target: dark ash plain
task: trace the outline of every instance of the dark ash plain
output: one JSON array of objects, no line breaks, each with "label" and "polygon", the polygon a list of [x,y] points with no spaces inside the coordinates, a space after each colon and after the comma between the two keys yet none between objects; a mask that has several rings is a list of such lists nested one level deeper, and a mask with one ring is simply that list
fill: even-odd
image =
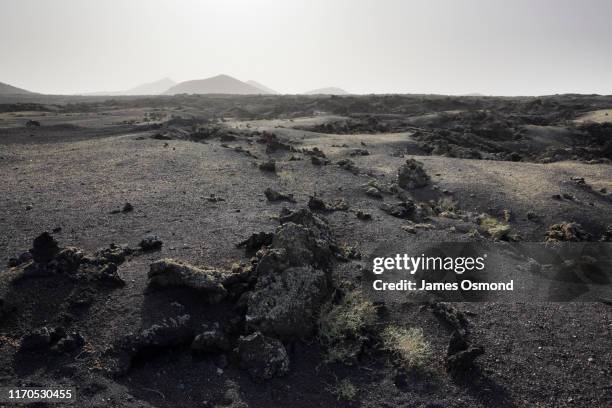
[{"label": "dark ash plain", "polygon": [[[371,265],[366,260],[383,243],[482,241],[598,241],[612,238],[612,147],[612,97],[579,95],[513,98],[416,95],[356,96],[284,96],[62,97],[28,96],[0,98],[0,258],[0,386],[44,387],[50,383],[76,389],[79,406],[170,407],[533,407],[608,407],[612,369],[610,298],[590,303],[438,303],[393,302],[375,305],[374,321],[346,342],[360,341],[352,358],[329,362],[329,346],[321,338],[319,316],[344,304]],[[287,275],[321,290],[291,292],[309,308],[283,310],[277,326],[261,315],[266,299],[285,302],[272,276],[260,266],[264,255],[280,266],[291,249],[301,274]],[[390,326],[419,328],[432,350],[423,367],[407,367],[385,343],[384,329]],[[467,337],[475,359],[463,367],[448,347]],[[63,248],[61,262],[46,235],[37,241],[39,263],[34,266],[27,252],[44,230]],[[170,286],[159,271],[173,270],[182,285]],[[316,234],[316,239],[300,245],[301,234]],[[252,334],[264,330],[266,339]],[[242,246],[236,245],[263,231]],[[51,248],[48,262],[43,250]]]}]

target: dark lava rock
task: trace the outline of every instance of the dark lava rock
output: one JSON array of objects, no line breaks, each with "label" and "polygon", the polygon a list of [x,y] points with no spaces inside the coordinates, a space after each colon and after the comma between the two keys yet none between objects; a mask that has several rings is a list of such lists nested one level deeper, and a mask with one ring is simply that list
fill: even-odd
[{"label": "dark lava rock", "polygon": [[279,216],[279,220],[282,225],[289,223],[297,224],[307,228],[320,240],[327,243],[332,244],[334,240],[328,225],[324,219],[313,213],[307,208],[303,208],[298,210],[293,211],[283,208]]},{"label": "dark lava rock", "polygon": [[447,351],[447,356],[453,355],[468,348],[468,343],[465,336],[462,332],[458,330],[454,330],[451,335]]},{"label": "dark lava rock", "polygon": [[45,231],[33,240],[33,247],[30,251],[35,262],[40,263],[46,263],[53,259],[59,252],[59,248],[58,244],[55,240],[49,233]]},{"label": "dark lava rock", "polygon": [[407,189],[411,189],[423,187],[429,184],[430,179],[423,168],[423,164],[420,162],[413,159],[408,159],[405,164],[400,167],[398,171],[398,185],[402,188]]},{"label": "dark lava rock", "polygon": [[39,350],[48,347],[51,343],[51,333],[47,327],[42,327],[38,329],[25,335],[21,340],[20,350],[29,351]]},{"label": "dark lava rock", "polygon": [[[33,277],[47,276],[60,273],[67,274],[72,274],[76,273],[84,257],[83,253],[79,248],[69,247],[59,249],[52,258],[40,263],[35,262],[28,265],[23,269],[24,276]],[[45,256],[44,259],[48,259]]]},{"label": "dark lava rock", "polygon": [[480,356],[484,354],[484,348],[480,346],[475,347],[470,347],[465,350],[457,352],[457,353],[447,357],[446,362],[447,368],[449,372],[457,372],[466,371],[470,369],[473,365],[475,359]]},{"label": "dark lava rock", "polygon": [[140,243],[139,244],[140,248],[144,251],[151,251],[158,250],[162,247],[163,243],[158,237],[154,235],[150,235],[142,239]]},{"label": "dark lava rock", "polygon": [[106,365],[108,371],[113,374],[120,375],[127,373],[131,367],[135,358],[157,353],[166,349],[191,344],[194,336],[192,328],[189,325],[190,315],[184,315],[179,317],[165,319],[161,322],[139,332],[135,334],[129,334],[121,338],[109,349],[104,353],[104,357],[108,358]]},{"label": "dark lava rock", "polygon": [[132,204],[128,202],[126,202],[123,207],[121,211],[125,213],[130,212],[134,210],[134,208]]},{"label": "dark lava rock", "polygon": [[365,193],[369,196],[378,199],[382,199],[383,197],[382,193],[378,188],[374,187],[368,187]]},{"label": "dark lava rock", "polygon": [[291,146],[287,144],[281,142],[275,134],[268,132],[264,131],[261,138],[256,142],[266,145],[266,153],[269,154],[281,150],[289,151],[293,150]]},{"label": "dark lava rock", "polygon": [[225,201],[225,199],[221,197],[219,197],[214,194],[210,194],[210,196],[205,199],[209,202],[215,203],[217,202],[221,202]]},{"label": "dark lava rock", "polygon": [[267,188],[264,192],[265,195],[268,201],[275,202],[282,201],[286,201],[294,203],[296,202],[292,194],[290,194],[279,192],[270,188]]},{"label": "dark lava rock", "polygon": [[267,337],[258,331],[248,336],[241,336],[238,341],[237,352],[241,368],[247,370],[252,379],[257,382],[261,382],[276,377],[284,376],[289,370],[289,358],[285,348],[281,342],[276,339]]},{"label": "dark lava rock", "polygon": [[102,263],[113,262],[111,263],[120,264],[124,262],[127,256],[131,255],[134,251],[132,249],[124,245],[119,245],[111,243],[108,248],[101,249],[94,254],[97,262]]},{"label": "dark lava rock", "polygon": [[591,235],[585,231],[580,224],[573,222],[562,222],[562,223],[551,225],[546,235],[546,242],[555,242],[570,241],[574,242],[583,241],[587,241],[591,239]]},{"label": "dark lava rock", "polygon": [[359,210],[355,213],[357,218],[361,220],[370,220],[372,219],[372,215],[370,213],[362,211],[363,210]]},{"label": "dark lava rock", "polygon": [[285,339],[299,339],[311,337],[314,332],[319,309],[329,293],[328,279],[326,273],[308,266],[283,268],[282,263],[280,268],[270,267],[272,263],[264,260],[257,269],[258,279],[254,289],[250,294],[247,302],[248,308],[246,316],[246,322],[249,327]]},{"label": "dark lava rock", "polygon": [[370,155],[370,154],[369,150],[357,148],[359,149],[354,149],[348,154],[351,156],[365,156]]},{"label": "dark lava rock", "polygon": [[116,264],[111,262],[104,265],[95,275],[100,282],[116,287],[121,287],[125,286],[125,282],[118,273],[118,268]]},{"label": "dark lava rock", "polygon": [[323,151],[318,148],[319,147],[315,147],[311,150],[306,149],[302,149],[302,152],[307,155],[310,156],[318,157],[324,159],[326,158],[326,156]]},{"label": "dark lava rock", "polygon": [[475,359],[484,353],[484,348],[480,346],[473,346],[466,336],[465,332],[461,330],[454,330],[451,335],[447,351],[447,355],[445,360],[447,369],[451,374],[458,374],[467,371],[472,368]]},{"label": "dark lava rock", "polygon": [[274,233],[263,232],[254,233],[247,239],[237,244],[238,248],[244,247],[247,254],[255,253],[264,246],[268,246],[272,244]]},{"label": "dark lava rock", "polygon": [[467,332],[469,322],[467,318],[464,313],[458,310],[452,306],[448,304],[439,302],[434,302],[429,305],[434,315],[435,315],[449,325],[450,327],[463,333]]},{"label": "dark lava rock", "polygon": [[386,213],[394,217],[404,219],[408,219],[412,218],[415,214],[415,205],[413,201],[405,201],[392,204],[382,204],[380,208]]},{"label": "dark lava rock", "polygon": [[205,294],[205,300],[210,303],[217,303],[224,299],[227,295],[227,291],[223,284],[226,279],[227,272],[216,269],[202,269],[177,260],[169,259],[163,259],[154,262],[150,265],[150,269],[148,273],[149,283],[151,285],[162,287],[184,287],[196,290]]},{"label": "dark lava rock", "polygon": [[219,328],[217,323],[213,328],[196,335],[196,336],[191,345],[191,351],[205,353],[217,353],[229,351],[231,348],[230,342],[227,336]]},{"label": "dark lava rock", "polygon": [[311,163],[318,166],[325,165],[329,164],[330,162],[329,160],[316,156],[311,156]]},{"label": "dark lava rock", "polygon": [[29,252],[24,252],[16,258],[10,258],[8,262],[8,267],[15,267],[23,264],[32,260],[32,254]]},{"label": "dark lava rock", "polygon": [[51,348],[55,351],[62,353],[68,353],[80,348],[85,344],[85,339],[79,333],[73,332],[58,340],[56,344]]},{"label": "dark lava rock", "polygon": [[309,209],[313,210],[314,211],[324,211],[328,210],[327,206],[323,200],[317,197],[311,196],[309,199],[308,205]]},{"label": "dark lava rock", "polygon": [[291,212],[283,209],[280,216],[281,226],[275,231],[271,246],[258,252],[255,273],[257,280],[252,291],[246,294],[246,323],[247,327],[284,339],[296,339],[310,337],[314,332],[319,309],[330,293],[330,278],[328,274],[337,248],[333,241],[327,224],[307,209]]},{"label": "dark lava rock", "polygon": [[263,171],[271,172],[275,172],[276,170],[276,164],[275,160],[268,160],[268,161],[260,163],[259,165],[259,169]]},{"label": "dark lava rock", "polygon": [[338,166],[344,169],[353,173],[354,174],[358,174],[359,170],[352,160],[348,159],[342,159],[337,162]]},{"label": "dark lava rock", "polygon": [[310,210],[317,211],[345,211],[349,209],[349,206],[345,199],[338,199],[329,204],[325,202],[321,199],[315,196],[311,196],[309,199],[308,206]]},{"label": "dark lava rock", "polygon": [[326,237],[314,230],[303,225],[294,224],[293,222],[288,222],[283,224],[276,230],[271,247],[275,249],[283,249],[287,252],[287,256],[292,266],[298,266],[311,265],[325,269],[330,266],[332,258],[333,252],[331,248],[332,244]]}]

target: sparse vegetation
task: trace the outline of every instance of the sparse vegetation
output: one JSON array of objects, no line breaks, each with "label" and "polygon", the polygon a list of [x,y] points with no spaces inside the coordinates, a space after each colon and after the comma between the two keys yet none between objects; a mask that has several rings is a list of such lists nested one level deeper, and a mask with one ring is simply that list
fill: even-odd
[{"label": "sparse vegetation", "polygon": [[508,224],[488,215],[482,215],[479,220],[479,222],[483,229],[488,233],[490,237],[496,240],[503,240],[507,238],[510,231],[510,227]]},{"label": "sparse vegetation", "polygon": [[436,205],[437,209],[441,212],[447,212],[456,213],[458,210],[458,204],[456,200],[450,197],[442,197],[437,201]]},{"label": "sparse vegetation", "polygon": [[335,387],[332,389],[332,393],[337,396],[338,400],[342,400],[351,401],[355,399],[357,395],[358,391],[355,385],[347,377],[337,383]]},{"label": "sparse vegetation", "polygon": [[394,326],[389,326],[382,331],[381,336],[383,343],[383,347],[390,352],[396,357],[408,368],[422,368],[427,362],[431,355],[431,348],[430,344],[425,338],[422,329],[418,328],[405,328]]},{"label": "sparse vegetation", "polygon": [[350,363],[360,352],[367,337],[366,332],[367,328],[373,325],[377,316],[376,309],[373,303],[366,299],[359,291],[352,291],[345,295],[339,304],[329,304],[324,308],[319,321],[319,337],[321,342],[327,349],[326,359],[331,362],[341,362]]}]

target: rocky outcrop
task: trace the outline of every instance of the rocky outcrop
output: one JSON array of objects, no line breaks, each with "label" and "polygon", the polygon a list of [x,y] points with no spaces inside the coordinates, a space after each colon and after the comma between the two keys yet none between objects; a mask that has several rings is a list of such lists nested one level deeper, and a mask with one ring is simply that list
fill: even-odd
[{"label": "rocky outcrop", "polygon": [[248,336],[241,336],[238,341],[237,354],[242,368],[246,370],[254,381],[259,382],[273,378],[283,376],[289,372],[289,358],[285,348],[281,342],[273,338],[267,337],[258,331]]},{"label": "rocky outcrop", "polygon": [[149,284],[161,287],[184,287],[196,290],[205,294],[205,300],[210,303],[217,303],[224,299],[227,295],[227,291],[223,284],[228,276],[227,272],[216,269],[202,269],[186,263],[172,259],[162,259],[152,263],[148,272]]},{"label": "rocky outcrop", "polygon": [[423,187],[429,185],[430,179],[423,168],[423,163],[413,159],[408,159],[405,164],[400,167],[398,171],[398,185],[402,188],[408,190]]}]

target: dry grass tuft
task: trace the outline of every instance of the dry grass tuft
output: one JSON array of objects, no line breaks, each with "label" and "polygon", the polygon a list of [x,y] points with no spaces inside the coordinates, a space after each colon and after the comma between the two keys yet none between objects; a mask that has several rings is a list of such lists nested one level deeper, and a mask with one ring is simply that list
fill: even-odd
[{"label": "dry grass tuft", "polygon": [[376,308],[372,302],[364,298],[360,292],[352,291],[345,295],[340,304],[335,305],[330,303],[323,310],[319,322],[319,338],[321,342],[327,349],[327,360],[331,362],[339,362],[350,363],[360,352],[366,337],[366,329],[370,327],[375,323],[377,316]]},{"label": "dry grass tuft", "polygon": [[381,335],[383,342],[384,348],[389,351],[400,360],[408,368],[420,368],[424,366],[431,357],[431,348],[430,344],[424,337],[422,329],[418,328],[403,328],[395,326],[389,326],[383,331]]}]

